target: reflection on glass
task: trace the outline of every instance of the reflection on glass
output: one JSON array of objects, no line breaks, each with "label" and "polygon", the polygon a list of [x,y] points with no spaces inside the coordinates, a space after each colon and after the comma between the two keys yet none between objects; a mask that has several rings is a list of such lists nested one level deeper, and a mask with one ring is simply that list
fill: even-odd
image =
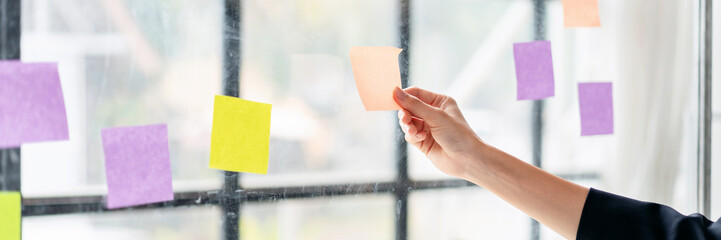
[{"label": "reflection on glass", "polygon": [[[544,168],[556,173],[596,173],[601,177],[598,188],[634,198],[667,204],[686,214],[694,213],[696,203],[695,172],[697,160],[697,109],[693,99],[697,99],[696,58],[695,36],[693,32],[696,27],[692,1],[667,1],[663,3],[665,11],[651,11],[641,6],[608,1],[599,3],[603,27],[596,29],[563,29],[563,10],[560,2],[549,2],[547,9],[547,37],[553,44],[554,73],[556,81],[556,96],[546,101],[544,118],[543,163]],[[578,82],[613,82],[614,134],[588,137],[581,137],[578,98]]]},{"label": "reflection on glass", "polygon": [[397,3],[393,1],[375,0],[356,0],[350,1],[316,0],[286,1],[280,0],[244,0],[241,92],[241,96],[249,100],[273,103],[271,126],[270,166],[267,176],[245,174],[243,181],[244,186],[290,185],[389,180],[394,172],[394,112],[365,112],[355,87],[349,60],[349,50],[351,46],[397,46]]},{"label": "reflection on glass", "polygon": [[[24,61],[58,61],[70,126],[70,141],[23,145],[22,191],[26,197],[74,194],[103,194],[105,178],[99,129],[116,126],[168,123],[175,190],[218,188],[219,171],[207,168],[213,96],[221,91],[222,1],[196,0],[153,1],[131,0],[23,0],[22,57]],[[560,1],[549,1],[545,33],[552,42],[556,96],[545,101],[543,152],[544,168],[556,173],[597,173],[601,178],[589,185],[635,197],[669,204],[687,214],[694,208],[695,126],[694,89],[694,23],[689,1],[676,1],[659,11],[610,1],[601,3],[603,28],[574,30],[563,29]],[[243,4],[241,97],[273,104],[269,175],[242,174],[245,187],[390,181],[395,170],[395,112],[365,112],[355,89],[348,54],[350,46],[398,46],[398,1],[374,0],[244,0]],[[526,161],[531,161],[531,101],[516,101],[512,43],[533,40],[533,2],[517,0],[414,0],[411,9],[410,84],[456,97],[469,123],[484,140]],[[243,207],[241,229],[246,239],[389,239],[394,236],[395,202],[387,195],[251,203]],[[454,190],[425,190],[410,194],[410,239],[441,239],[528,238],[530,219],[488,192],[474,187]],[[216,208],[199,207],[112,213],[25,218],[24,238],[129,239],[219,239],[220,213]],[[586,81],[614,81],[617,135],[580,139],[575,84]],[[416,179],[445,178],[416,149],[409,150],[411,176]],[[713,173],[721,173],[721,161],[715,147]],[[721,212],[717,206],[710,218],[718,218]],[[719,202],[721,193],[714,191],[713,202]],[[542,230],[544,239],[558,236]],[[714,136],[721,135],[720,127],[714,126]],[[716,110],[714,122],[721,122]]]},{"label": "reflection on glass", "polygon": [[434,239],[527,239],[530,235],[530,218],[509,204],[487,191],[476,187],[471,188],[425,191],[418,191],[410,194],[409,211],[409,239],[429,240]]},{"label": "reflection on glass", "polygon": [[[412,3],[410,81],[412,85],[449,95],[457,100],[468,122],[482,139],[526,161],[531,161],[530,119],[531,107],[530,101],[516,101],[515,76],[513,61],[513,42],[530,41],[532,30],[533,5],[528,1],[509,1],[503,0],[467,1],[419,0]],[[409,146],[409,159],[412,178],[441,178],[445,176],[434,168],[430,162],[418,151]]]},{"label": "reflection on glass", "polygon": [[263,203],[252,203],[244,206],[242,210],[241,229],[241,239],[280,239],[317,240],[346,239],[350,240],[357,239],[394,239],[394,204],[390,195],[372,195],[370,196],[358,196],[278,201]]},{"label": "reflection on glass", "polygon": [[[167,123],[175,189],[217,187],[218,171],[207,169],[213,95],[220,92],[221,72],[220,52],[222,11],[220,2],[184,0],[178,1],[132,1],[110,0],[106,1],[78,0],[65,1],[23,0],[22,57],[24,61],[58,61],[68,115],[70,135],[70,141],[24,145],[22,151],[22,190],[25,196],[60,194],[103,194],[105,181],[100,129],[107,127]],[[202,180],[188,184],[186,180]]]},{"label": "reflection on glass", "polygon": [[23,218],[23,239],[29,240],[60,239],[91,240],[97,239],[116,240],[157,240],[166,239],[171,240],[212,239],[220,239],[220,209],[213,207],[195,207],[191,208],[174,208],[158,210],[142,210],[96,214],[66,215]]}]

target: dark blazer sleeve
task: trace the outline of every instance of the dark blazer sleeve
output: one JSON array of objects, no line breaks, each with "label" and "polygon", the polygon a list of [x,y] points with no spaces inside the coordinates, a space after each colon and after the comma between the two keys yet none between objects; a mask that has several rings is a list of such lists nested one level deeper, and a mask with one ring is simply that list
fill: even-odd
[{"label": "dark blazer sleeve", "polygon": [[715,224],[702,215],[695,213],[687,216],[681,214],[668,206],[631,199],[591,188],[584,205],[577,233],[577,239],[702,239],[721,239],[721,218]]}]

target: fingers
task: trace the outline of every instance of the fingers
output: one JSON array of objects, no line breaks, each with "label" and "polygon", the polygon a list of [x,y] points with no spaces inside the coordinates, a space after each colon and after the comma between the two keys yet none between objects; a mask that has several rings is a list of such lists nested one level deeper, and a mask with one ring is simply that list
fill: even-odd
[{"label": "fingers", "polygon": [[412,119],[410,123],[408,124],[403,123],[402,120],[399,120],[399,125],[400,123],[401,128],[405,134],[405,138],[408,143],[414,144],[425,140],[428,135],[424,122],[421,120],[416,119]]},{"label": "fingers", "polygon": [[418,119],[413,119],[411,125],[413,129],[414,127],[415,132],[411,135],[415,137],[415,140],[420,141],[418,142],[425,140],[428,135],[428,133],[425,127],[425,125],[423,121]]},{"label": "fingers", "polygon": [[434,107],[440,107],[440,105],[446,97],[444,95],[433,92],[423,89],[416,87],[410,87],[403,90],[405,91],[405,92],[416,97],[422,101]]},{"label": "fingers", "polygon": [[398,116],[400,123],[407,125],[411,123],[412,117],[412,115],[407,110],[403,109],[402,109],[398,111]]},{"label": "fingers", "polygon": [[406,110],[414,116],[417,116],[421,118],[429,124],[441,124],[444,118],[446,117],[444,112],[439,109],[439,108],[431,106],[413,95],[409,94],[397,87],[394,90],[394,98],[397,103],[405,110]]}]

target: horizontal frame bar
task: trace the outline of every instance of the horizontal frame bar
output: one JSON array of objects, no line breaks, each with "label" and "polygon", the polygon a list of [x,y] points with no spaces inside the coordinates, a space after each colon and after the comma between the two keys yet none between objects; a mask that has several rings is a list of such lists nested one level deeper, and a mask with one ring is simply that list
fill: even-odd
[{"label": "horizontal frame bar", "polygon": [[[174,200],[165,202],[144,205],[127,208],[111,209],[105,208],[105,195],[41,198],[26,198],[22,199],[23,206],[22,213],[23,217],[58,215],[65,214],[114,212],[179,207],[194,206],[222,206],[222,200],[235,199],[245,202],[266,202],[282,200],[341,196],[373,194],[394,193],[403,189],[409,192],[415,190],[449,189],[453,188],[472,187],[477,185],[463,180],[449,179],[445,180],[411,181],[406,184],[391,182],[300,186],[286,187],[237,189],[232,195],[220,190],[187,192],[179,192],[174,194]],[[583,173],[579,174],[561,174],[557,176],[569,180],[590,180],[599,179],[599,175],[595,173]]]}]

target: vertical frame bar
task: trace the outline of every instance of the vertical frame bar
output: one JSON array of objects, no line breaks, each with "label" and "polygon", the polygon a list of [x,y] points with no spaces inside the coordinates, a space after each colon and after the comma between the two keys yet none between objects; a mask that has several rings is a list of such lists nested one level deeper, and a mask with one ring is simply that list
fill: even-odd
[{"label": "vertical frame bar", "polygon": [[[21,4],[20,0],[0,0],[0,59],[20,59],[21,14]],[[20,191],[21,185],[21,149],[19,148],[0,149],[0,191]]]},{"label": "vertical frame bar", "polygon": [[697,194],[698,194],[698,211],[706,216],[710,217],[711,213],[711,152],[712,148],[711,144],[712,112],[712,37],[713,13],[712,8],[713,0],[699,0],[699,83],[699,115],[698,166]]},{"label": "vertical frame bar", "polygon": [[[408,195],[411,190],[408,169],[407,146],[404,138],[404,134],[399,125],[394,122],[396,126],[397,165],[396,188],[394,192],[396,203],[396,240],[404,240],[408,239]],[[410,18],[410,0],[399,0],[399,13],[399,45],[403,50],[399,56],[399,61],[401,77],[401,83],[404,88],[409,85],[409,64]],[[396,122],[398,121],[396,116]]]},{"label": "vertical frame bar", "polygon": [[[409,23],[410,19],[409,12],[409,8],[410,0],[400,0],[401,7],[400,8],[401,13],[400,16],[400,32],[399,30],[400,38],[400,46],[403,50],[399,55],[399,65],[401,76],[401,83],[403,88],[408,87],[409,85],[409,49],[410,27]],[[407,150],[407,146],[402,129],[398,126],[397,121],[393,124],[397,126],[397,149],[396,156],[398,160],[397,165],[397,180],[400,182],[404,182],[409,180],[408,169]]]},{"label": "vertical frame bar", "polygon": [[[241,0],[224,0],[223,33],[223,94],[227,96],[239,97],[240,83],[241,51]],[[234,194],[242,194],[235,191],[240,188],[240,174],[236,172],[225,171],[221,195],[222,197],[221,203],[223,216],[223,239],[228,240],[235,240],[240,239],[240,230],[239,232],[241,198],[233,197]]]},{"label": "vertical frame bar", "polygon": [[[537,167],[542,168],[542,154],[543,132],[543,126],[544,100],[534,100],[532,107],[532,164]],[[546,35],[545,29],[546,21],[546,5],[545,0],[533,0],[534,13],[533,18],[534,40],[546,40]],[[531,219],[531,233],[530,240],[540,240],[540,223],[534,219]]]},{"label": "vertical frame bar", "polygon": [[20,59],[20,39],[21,33],[20,24],[21,20],[20,15],[21,5],[20,0],[0,0],[0,59]]},{"label": "vertical frame bar", "polygon": [[[21,57],[20,41],[21,37],[21,4],[20,0],[0,0],[0,59],[4,60],[9,59],[15,59],[19,60]],[[0,149],[0,191],[15,191],[20,192],[21,188],[21,149],[18,147],[7,149]],[[22,231],[20,235],[22,239]]]}]

